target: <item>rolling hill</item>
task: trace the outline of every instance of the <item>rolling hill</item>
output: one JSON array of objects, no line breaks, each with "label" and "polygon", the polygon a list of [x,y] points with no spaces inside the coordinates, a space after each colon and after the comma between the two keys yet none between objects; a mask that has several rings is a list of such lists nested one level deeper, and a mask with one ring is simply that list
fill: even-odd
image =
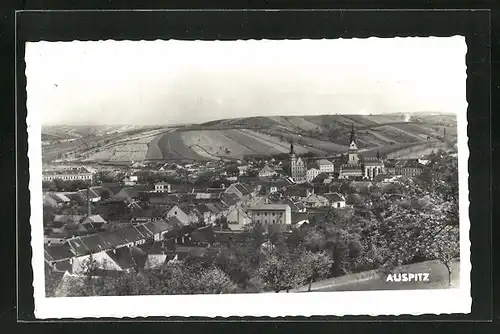
[{"label": "rolling hill", "polygon": [[319,155],[329,155],[346,152],[349,141],[351,127],[355,127],[360,150],[369,156],[379,151],[383,154],[409,155],[413,152],[425,152],[434,148],[443,146],[443,135],[452,142],[456,139],[456,119],[455,115],[417,113],[412,114],[358,115],[335,115],[251,117],[217,120],[204,123],[172,127],[114,126],[58,127],[42,130],[42,136],[52,144],[44,148],[44,159],[60,158],[89,161],[188,160],[238,159],[250,155],[264,155],[284,153],[289,151],[290,142],[294,142],[296,153],[301,154],[309,152]]}]

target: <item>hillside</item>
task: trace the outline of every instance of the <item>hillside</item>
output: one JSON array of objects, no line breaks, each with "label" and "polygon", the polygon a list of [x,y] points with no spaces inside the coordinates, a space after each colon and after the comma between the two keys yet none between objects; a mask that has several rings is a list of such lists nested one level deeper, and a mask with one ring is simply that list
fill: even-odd
[{"label": "hillside", "polygon": [[296,153],[301,154],[309,152],[319,155],[328,155],[346,152],[352,125],[356,130],[359,149],[367,156],[374,155],[378,150],[382,154],[392,155],[400,157],[416,155],[441,147],[446,149],[447,145],[442,139],[445,132],[447,141],[453,142],[456,138],[456,119],[454,115],[416,113],[411,115],[401,114],[373,115],[337,115],[253,117],[217,120],[205,123],[171,127],[108,126],[54,127],[43,130],[45,160],[64,157],[68,159],[91,161],[174,160],[195,160],[240,159],[245,156],[285,153],[289,151],[290,142],[294,142]]},{"label": "hillside", "polygon": [[[370,271],[323,280],[313,283],[311,287],[311,291],[321,292],[334,291],[359,291],[382,290],[395,290],[406,289],[410,290],[419,289],[437,289],[458,287],[460,283],[460,263],[458,259],[451,264],[451,287],[448,283],[448,273],[444,265],[435,260],[423,262],[402,266],[394,269],[391,273],[429,273],[429,280],[426,282],[387,282],[387,275],[376,271]],[[303,292],[307,291],[308,287],[304,286],[296,290],[298,292]]]}]

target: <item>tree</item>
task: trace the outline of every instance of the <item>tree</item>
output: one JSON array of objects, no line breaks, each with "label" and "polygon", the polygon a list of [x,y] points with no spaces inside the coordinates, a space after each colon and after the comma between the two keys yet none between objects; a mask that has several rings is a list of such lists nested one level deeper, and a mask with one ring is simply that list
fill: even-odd
[{"label": "tree", "polygon": [[53,192],[58,190],[54,182],[52,181],[43,181],[42,184],[42,188],[45,190]]},{"label": "tree", "polygon": [[314,253],[310,251],[304,251],[300,258],[298,266],[302,271],[301,276],[305,277],[308,281],[308,292],[311,291],[312,282],[322,277],[326,276],[329,272],[333,262],[326,252],[322,252]]},{"label": "tree", "polygon": [[111,193],[108,189],[104,188],[102,190],[101,188],[100,195],[101,199],[104,200],[109,199],[111,195]]},{"label": "tree", "polygon": [[91,279],[95,274],[99,268],[100,264],[99,263],[94,257],[92,253],[90,253],[89,257],[86,259],[82,261],[81,267],[81,271],[88,281],[92,280]]},{"label": "tree", "polygon": [[218,268],[212,267],[201,272],[200,276],[195,278],[195,282],[198,283],[197,292],[200,293],[205,293],[216,294],[229,293],[234,290],[235,286],[231,280],[228,275]]},{"label": "tree", "polygon": [[[431,192],[420,187],[410,179],[401,181],[403,190],[407,196],[404,200],[394,201],[389,205],[383,216],[383,223],[386,230],[384,234],[386,244],[390,251],[390,257],[387,262],[390,265],[399,265],[412,262],[414,258],[437,259],[445,263],[449,263],[447,259],[456,255],[458,250],[458,224],[454,219],[458,218],[458,213],[449,216],[456,209],[453,201],[446,201],[442,195],[437,192]],[[453,233],[457,234],[456,239]]]},{"label": "tree", "polygon": [[272,253],[258,269],[258,274],[267,286],[277,293],[283,290],[289,290],[297,286],[300,282],[304,281],[305,277],[300,277],[299,273],[296,269],[296,265],[288,254]]},{"label": "tree", "polygon": [[65,183],[62,179],[57,178],[52,181],[54,183],[54,187],[56,190],[57,191],[65,191],[66,184]]},{"label": "tree", "polygon": [[453,261],[459,254],[459,231],[457,227],[453,226],[448,226],[436,236],[426,250],[427,254],[429,258],[433,258],[438,260],[446,267],[448,274],[448,284],[451,285],[451,265]]}]

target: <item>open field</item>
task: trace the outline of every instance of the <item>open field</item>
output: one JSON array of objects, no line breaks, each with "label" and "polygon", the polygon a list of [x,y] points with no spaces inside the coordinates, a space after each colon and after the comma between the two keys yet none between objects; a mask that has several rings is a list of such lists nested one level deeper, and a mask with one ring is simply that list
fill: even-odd
[{"label": "open field", "polygon": [[417,145],[406,148],[396,150],[392,152],[387,153],[387,158],[394,159],[413,159],[420,158],[424,156],[428,155],[433,152],[437,152],[440,149],[445,150],[450,148],[453,144],[447,143],[440,141],[434,141],[429,143],[421,144]]},{"label": "open field", "polygon": [[[129,127],[118,129],[111,127],[111,131],[100,129],[100,134],[75,138],[71,141],[57,142],[53,142],[44,147],[43,157],[45,162],[56,159],[61,159],[69,161],[141,161],[145,159],[148,148],[148,143],[164,130],[138,129]],[[115,132],[124,129],[126,132]]]},{"label": "open field", "polygon": [[[177,131],[161,135],[156,140],[164,159],[179,159],[183,158],[196,160],[217,159],[223,158],[232,159],[240,159],[245,156],[250,155],[271,154],[288,153],[290,148],[288,142],[282,142],[278,138],[255,132],[250,130],[238,129],[216,131],[210,130]],[[296,153],[303,154],[309,151],[308,149],[296,144]]]},{"label": "open field", "polygon": [[66,126],[50,127],[43,130],[43,157],[46,162],[56,159],[95,161],[180,160],[240,159],[247,155],[260,155],[285,153],[289,152],[290,142],[294,143],[296,154],[311,152],[321,156],[347,152],[349,142],[351,126],[355,126],[358,146],[364,154],[370,155],[378,150],[383,154],[388,154],[392,157],[401,157],[425,154],[429,149],[431,142],[437,148],[446,132],[446,139],[452,142],[456,139],[456,117],[451,115],[416,113],[411,115],[401,114],[369,115],[332,115],[253,117],[219,120],[173,128],[159,127],[124,126],[84,126],[76,127]]},{"label": "open field", "polygon": [[[460,277],[460,262],[457,260],[452,263],[451,286],[448,285],[448,273],[444,265],[437,261],[429,261],[407,265],[395,269],[390,273],[429,273],[429,282],[386,282],[387,274],[381,274],[374,271],[338,277],[316,282],[312,284],[311,291],[319,292],[336,291],[360,291],[381,290],[424,289],[455,288],[459,287]],[[307,291],[307,287],[303,287],[297,290],[303,292]]]},{"label": "open field", "polygon": [[241,157],[245,155],[253,154],[255,152],[250,148],[242,145],[226,134],[230,131],[238,131],[236,130],[223,130],[221,131],[203,131],[183,132],[181,136],[185,144],[191,147],[197,145],[210,155],[217,157]]}]

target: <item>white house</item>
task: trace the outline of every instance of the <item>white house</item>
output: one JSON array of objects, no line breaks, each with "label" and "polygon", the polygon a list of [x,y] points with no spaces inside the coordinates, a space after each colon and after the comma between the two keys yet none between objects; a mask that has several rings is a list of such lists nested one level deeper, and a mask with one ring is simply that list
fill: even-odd
[{"label": "white house", "polygon": [[328,173],[330,174],[334,172],[334,166],[333,162],[330,161],[325,159],[322,159],[317,161],[317,164],[320,171],[320,173]]},{"label": "white house", "polygon": [[330,204],[331,207],[336,208],[342,208],[346,206],[345,198],[342,195],[338,193],[327,193],[322,195],[327,198],[329,200]]},{"label": "white house", "polygon": [[269,224],[282,224],[291,225],[291,207],[286,204],[260,204],[262,205],[251,206],[246,209],[246,214],[251,218],[252,222],[256,223]]},{"label": "white house", "polygon": [[164,215],[165,218],[175,217],[184,225],[188,225],[192,222],[192,218],[189,214],[182,210],[179,206],[175,205],[171,209],[167,211]]},{"label": "white house", "polygon": [[242,230],[244,226],[252,222],[251,218],[247,215],[241,207],[234,207],[229,212],[227,216],[226,217],[228,225],[228,227],[232,230]]},{"label": "white house", "polygon": [[160,182],[155,184],[155,192],[161,192],[159,193],[167,192],[171,192],[171,185],[168,183],[164,182]]},{"label": "white house", "polygon": [[322,172],[319,169],[315,168],[311,168],[307,170],[306,174],[306,178],[307,182],[311,182]]},{"label": "white house", "polygon": [[271,177],[277,175],[277,172],[270,167],[268,166],[264,166],[259,172],[259,177]]}]

